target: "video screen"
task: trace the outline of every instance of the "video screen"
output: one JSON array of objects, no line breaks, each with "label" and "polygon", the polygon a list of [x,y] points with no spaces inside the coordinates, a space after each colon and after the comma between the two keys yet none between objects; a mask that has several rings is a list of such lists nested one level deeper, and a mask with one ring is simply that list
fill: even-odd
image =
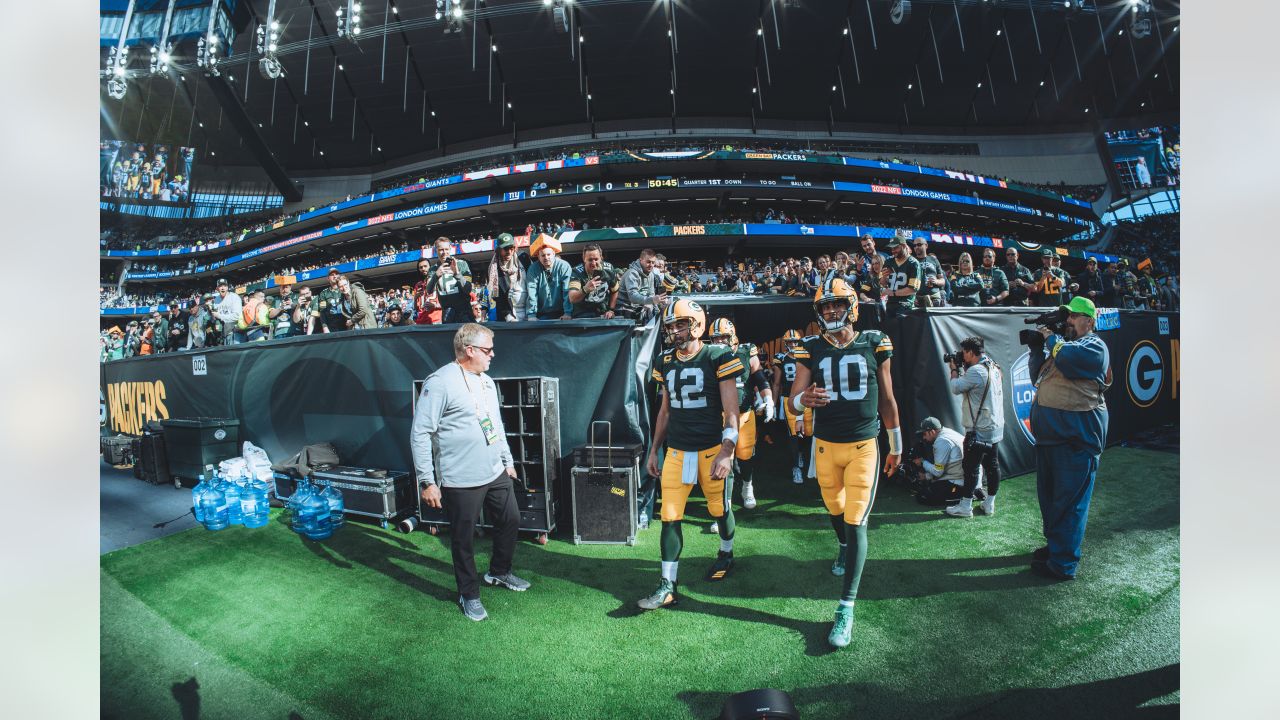
[{"label": "video screen", "polygon": [[1178,125],[1170,126],[1155,126],[1130,130],[1106,132],[1105,135],[1114,165],[1123,187],[1127,190],[1178,186],[1180,173],[1180,130]]},{"label": "video screen", "polygon": [[122,200],[142,200],[181,203],[190,203],[191,176],[195,157],[195,148],[157,144],[152,145],[115,140],[102,140],[100,144],[100,197]]}]

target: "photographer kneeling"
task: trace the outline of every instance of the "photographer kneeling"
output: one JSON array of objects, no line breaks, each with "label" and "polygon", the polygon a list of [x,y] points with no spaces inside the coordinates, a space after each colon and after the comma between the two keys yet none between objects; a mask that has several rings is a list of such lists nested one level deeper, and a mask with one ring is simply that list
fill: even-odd
[{"label": "photographer kneeling", "polygon": [[985,353],[984,339],[974,336],[963,340],[957,353],[945,357],[950,367],[950,387],[953,394],[962,396],[961,421],[965,430],[963,467],[964,483],[960,503],[945,509],[946,514],[957,517],[971,517],[973,512],[972,504],[978,485],[980,467],[986,479],[985,497],[981,501],[980,511],[987,516],[995,513],[995,499],[1001,478],[998,457],[998,444],[1003,439],[1004,417],[1003,385],[1001,368]]},{"label": "photographer kneeling", "polygon": [[923,491],[917,494],[917,500],[931,505],[944,504],[959,497],[963,485],[964,437],[954,430],[943,427],[940,421],[933,417],[927,417],[921,422],[918,431],[923,442],[932,446],[932,461],[917,457],[912,460],[924,473],[929,483]]}]

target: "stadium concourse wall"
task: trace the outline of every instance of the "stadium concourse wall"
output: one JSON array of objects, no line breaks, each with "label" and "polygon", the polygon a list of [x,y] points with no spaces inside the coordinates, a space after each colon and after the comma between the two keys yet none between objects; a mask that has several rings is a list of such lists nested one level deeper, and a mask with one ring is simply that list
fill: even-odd
[{"label": "stadium concourse wall", "polygon": [[[285,460],[310,443],[332,442],[344,464],[401,470],[413,469],[409,446],[413,384],[455,359],[451,341],[459,325],[394,328],[304,337],[115,361],[101,366],[101,420],[106,433],[138,434],[147,420],[207,417],[238,418],[241,438],[262,447],[274,462]],[[591,421],[611,421],[614,443],[637,443],[649,437],[649,415],[644,389],[659,335],[655,324],[639,329],[629,320],[493,323],[495,354],[489,373],[494,378],[545,376],[559,378],[561,455],[569,458],[571,449],[586,443]]]},{"label": "stadium concourse wall", "polygon": [[[1033,326],[1022,322],[1043,312],[1045,308],[943,308],[917,312],[905,318],[886,321],[883,327],[893,341],[892,377],[905,439],[909,439],[923,417],[933,416],[957,432],[962,430],[960,397],[950,394],[948,369],[942,355],[958,350],[961,339],[975,335],[984,338],[988,352],[1002,369],[1006,428],[999,451],[1002,468],[1010,475],[1034,470],[1034,440],[1028,423],[1035,389],[1028,371],[1028,349],[1018,343],[1019,331]],[[1180,348],[1178,313],[1105,309],[1100,313],[1100,326],[1114,328],[1098,332],[1110,350],[1114,382],[1105,394],[1110,418],[1108,445],[1116,444],[1146,429],[1179,420]],[[692,296],[707,308],[708,318],[727,317],[734,321],[739,339],[756,343],[769,357],[782,351],[781,336],[790,328],[810,336],[818,331],[809,299],[715,295]]]}]

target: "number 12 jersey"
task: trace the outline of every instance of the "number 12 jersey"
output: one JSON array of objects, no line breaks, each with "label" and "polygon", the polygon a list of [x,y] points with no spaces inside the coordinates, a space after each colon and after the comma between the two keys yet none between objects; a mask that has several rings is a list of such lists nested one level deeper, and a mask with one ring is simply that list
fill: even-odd
[{"label": "number 12 jersey", "polygon": [[892,356],[893,347],[890,338],[879,330],[867,330],[859,333],[844,347],[837,346],[826,334],[806,337],[794,353],[797,360],[811,371],[812,382],[827,390],[830,404],[814,409],[814,437],[827,442],[840,443],[858,442],[878,436],[880,428],[878,412],[879,389],[876,372],[880,364]]},{"label": "number 12 jersey", "polygon": [[720,444],[724,421],[719,382],[746,372],[741,358],[724,345],[706,344],[690,358],[680,358],[674,350],[665,351],[651,377],[668,393],[670,406],[666,444],[675,449],[692,452],[707,450]]}]

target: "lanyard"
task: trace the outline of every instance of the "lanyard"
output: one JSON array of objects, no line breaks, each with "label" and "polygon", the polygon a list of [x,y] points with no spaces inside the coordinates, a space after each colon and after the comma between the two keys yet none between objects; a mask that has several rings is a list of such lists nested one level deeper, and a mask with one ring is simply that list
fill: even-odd
[{"label": "lanyard", "polygon": [[477,418],[486,420],[490,420],[490,415],[487,410],[482,412],[481,405],[479,400],[469,386],[469,382],[466,377],[467,373],[463,367],[459,364],[458,365],[460,372],[464,381],[464,385],[471,397]]}]

